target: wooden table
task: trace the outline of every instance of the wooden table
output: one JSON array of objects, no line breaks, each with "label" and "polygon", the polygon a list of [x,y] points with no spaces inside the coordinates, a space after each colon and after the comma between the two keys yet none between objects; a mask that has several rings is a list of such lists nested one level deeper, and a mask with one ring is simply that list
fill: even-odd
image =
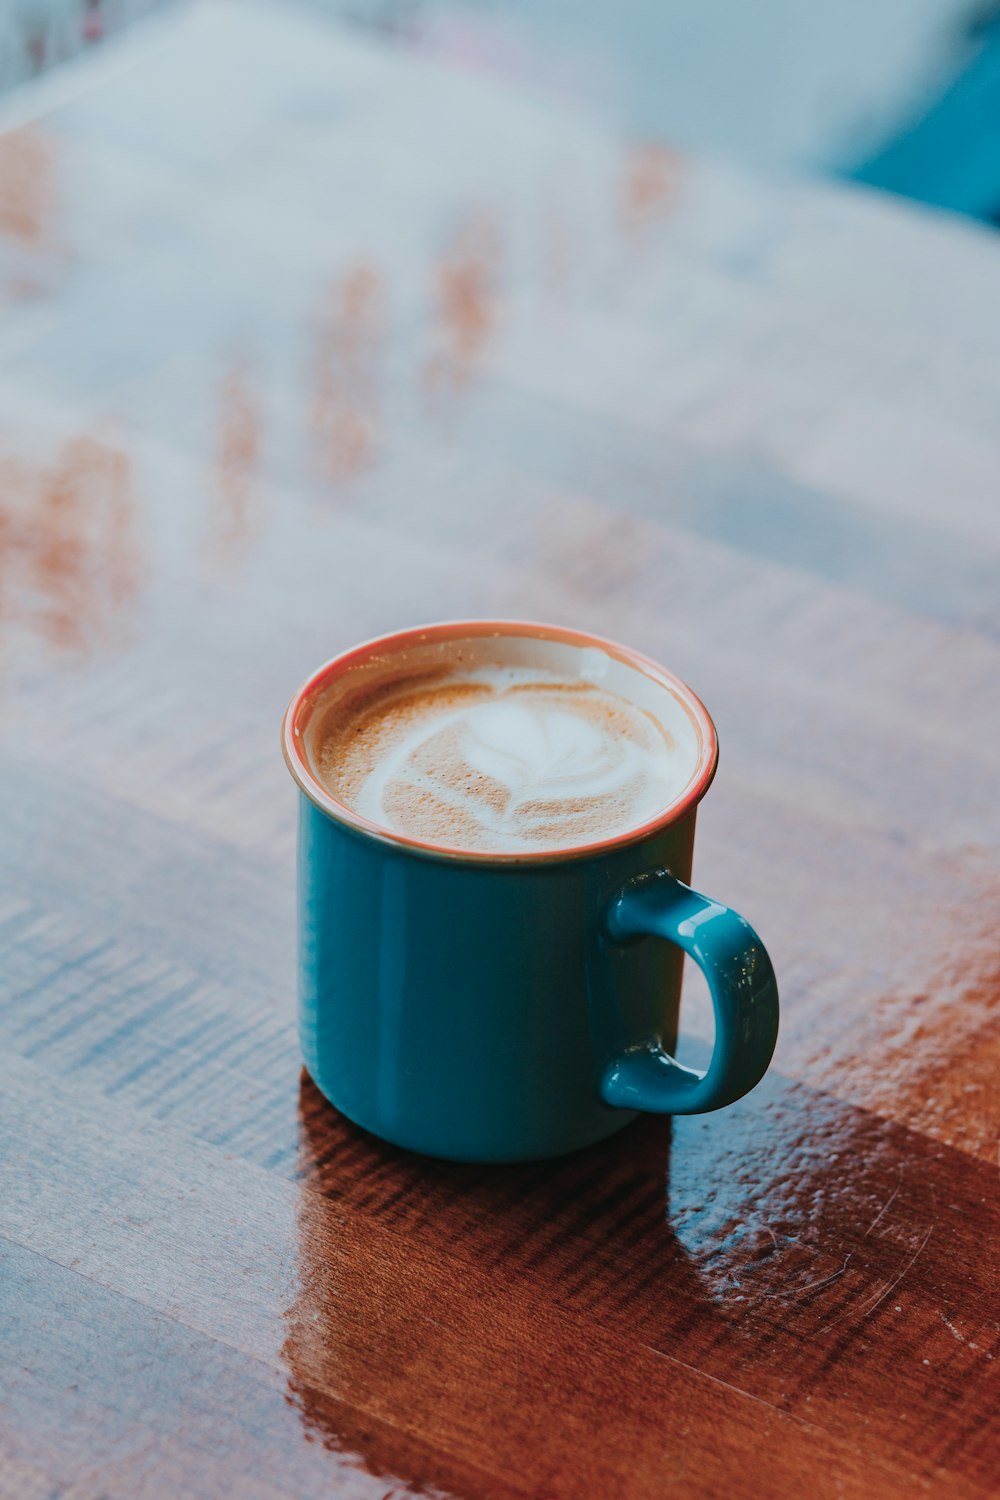
[{"label": "wooden table", "polygon": [[[1000,246],[988,232],[853,190],[748,178],[718,162],[681,159],[491,81],[363,43],[294,10],[243,4],[175,12],[37,96],[42,113],[0,139],[0,520],[2,845],[0,1497],[453,1497],[469,1500],[644,1500],[664,1496],[985,1496],[997,1486],[1000,817]],[[642,1121],[599,1148],[535,1168],[473,1169],[419,1159],[381,1145],[337,1116],[301,1073],[294,1027],[292,787],[278,753],[278,718],[295,685],[322,659],[364,637],[421,620],[481,614],[548,618],[610,634],[663,660],[693,684],[718,719],[723,767],[701,815],[695,882],[743,910],[768,940],[783,991],[783,1029],[772,1073],[752,1097],[712,1117]],[[696,974],[685,991],[685,1056],[705,1041],[708,1006]]]}]

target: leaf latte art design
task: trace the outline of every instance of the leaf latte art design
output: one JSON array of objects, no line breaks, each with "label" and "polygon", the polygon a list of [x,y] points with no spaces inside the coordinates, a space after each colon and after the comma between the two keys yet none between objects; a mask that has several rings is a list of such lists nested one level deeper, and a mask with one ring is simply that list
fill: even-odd
[{"label": "leaf latte art design", "polygon": [[571,847],[636,828],[674,800],[687,779],[687,765],[678,765],[670,735],[651,715],[626,700],[587,682],[523,680],[508,672],[513,681],[451,678],[422,685],[404,682],[392,690],[374,693],[344,718],[324,744],[320,759],[323,777],[335,795],[373,823],[403,835],[459,849],[512,852]]}]

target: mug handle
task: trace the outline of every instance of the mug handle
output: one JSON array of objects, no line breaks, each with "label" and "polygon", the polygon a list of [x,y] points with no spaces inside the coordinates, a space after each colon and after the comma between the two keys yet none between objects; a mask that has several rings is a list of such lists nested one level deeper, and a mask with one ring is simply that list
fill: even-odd
[{"label": "mug handle", "polygon": [[694,891],[662,869],[629,881],[613,900],[606,924],[612,940],[625,942],[652,935],[677,944],[698,963],[708,982],[715,1016],[716,1040],[707,1072],[702,1073],[682,1066],[655,1040],[626,1049],[605,1071],[600,1090],[606,1103],[615,1107],[669,1114],[691,1114],[711,1111],[732,1103],[753,1088],[763,1076],[773,1055],[778,1029],[778,993],[770,958],[754,930],[738,913]]}]

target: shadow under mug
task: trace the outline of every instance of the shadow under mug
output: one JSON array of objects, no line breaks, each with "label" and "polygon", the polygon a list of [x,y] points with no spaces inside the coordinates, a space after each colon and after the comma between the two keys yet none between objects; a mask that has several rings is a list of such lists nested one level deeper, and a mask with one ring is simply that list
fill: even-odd
[{"label": "shadow under mug", "polygon": [[[778,1029],[777,987],[770,959],[755,932],[739,914],[689,888],[697,805],[715,774],[718,743],[710,716],[695,695],[667,670],[639,653],[587,633],[527,622],[465,621],[426,626],[371,640],[323,665],[296,693],[285,714],[282,748],[299,790],[299,1027],[305,1066],[324,1095],[351,1120],[395,1144],[435,1156],[467,1161],[507,1162],[559,1155],[610,1136],[642,1111],[685,1115],[725,1107],[755,1086],[770,1064]],[[463,645],[514,654],[519,662],[592,681],[637,672],[691,728],[695,770],[675,802],[636,829],[582,846],[507,854],[452,849],[389,831],[337,800],[315,775],[310,754],[310,726],[316,707],[399,669],[446,667]],[[698,1073],[674,1061],[684,953],[704,970],[714,1008],[716,1037],[708,1069]]]}]

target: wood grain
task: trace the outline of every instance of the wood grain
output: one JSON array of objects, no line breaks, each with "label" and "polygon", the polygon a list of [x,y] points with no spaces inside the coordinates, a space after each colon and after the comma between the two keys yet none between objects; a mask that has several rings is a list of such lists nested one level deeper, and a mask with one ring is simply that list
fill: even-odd
[{"label": "wood grain", "polygon": [[[988,1496],[1000,1482],[997,1151],[1000,1134],[1000,698],[1000,339],[985,310],[1000,299],[1000,252],[986,231],[832,186],[769,182],[614,135],[567,108],[365,43],[284,8],[218,2],[171,17],[122,44],[118,70],[85,62],[48,112],[0,138],[0,974],[0,1329],[0,1497],[318,1496],[658,1500],[658,1496]],[[748,913],[775,957],[785,1010],[774,1069],[754,1095],[716,1116],[638,1124],[591,1152],[530,1168],[478,1169],[424,1161],[380,1144],[336,1115],[301,1072],[294,1026],[294,795],[277,751],[277,724],[290,692],[316,663],[366,636],[424,619],[481,614],[550,618],[615,636],[666,661],[706,699],[719,726],[723,765],[700,817],[695,882]],[[682,1055],[702,1056],[712,1027],[699,975],[686,976]]]}]

